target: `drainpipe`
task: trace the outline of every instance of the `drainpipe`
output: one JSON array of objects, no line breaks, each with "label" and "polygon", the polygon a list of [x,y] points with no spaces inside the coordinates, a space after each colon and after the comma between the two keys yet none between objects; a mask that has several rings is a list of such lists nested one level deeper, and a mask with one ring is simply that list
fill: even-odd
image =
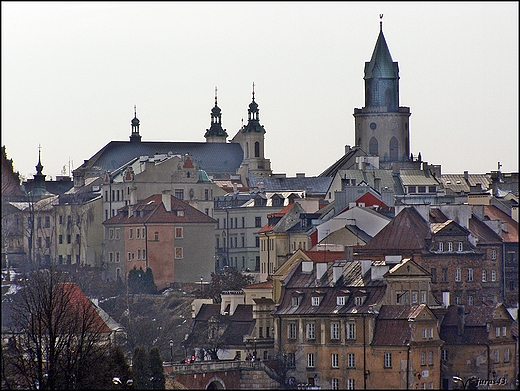
[{"label": "drainpipe", "polygon": [[409,390],[409,383],[410,365],[410,346],[408,342],[407,356],[407,360],[406,377],[406,390]]},{"label": "drainpipe", "polygon": [[363,373],[364,385],[364,389],[366,389],[367,378],[366,365],[366,331],[365,318],[365,314],[362,314],[363,322]]}]

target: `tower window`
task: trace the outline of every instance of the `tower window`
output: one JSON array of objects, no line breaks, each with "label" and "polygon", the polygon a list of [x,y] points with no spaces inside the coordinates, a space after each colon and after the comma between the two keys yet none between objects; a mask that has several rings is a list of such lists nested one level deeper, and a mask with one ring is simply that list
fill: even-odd
[{"label": "tower window", "polygon": [[376,138],[374,137],[372,137],[369,142],[369,155],[376,156],[378,155],[378,142]]},{"label": "tower window", "polygon": [[257,143],[256,141],[254,145],[255,153],[255,157],[260,157],[260,144],[257,140]]}]

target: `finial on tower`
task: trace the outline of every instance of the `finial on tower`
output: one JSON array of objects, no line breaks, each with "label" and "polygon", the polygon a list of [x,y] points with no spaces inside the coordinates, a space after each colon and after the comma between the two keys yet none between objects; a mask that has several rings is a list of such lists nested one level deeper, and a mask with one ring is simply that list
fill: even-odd
[{"label": "finial on tower", "polygon": [[215,86],[215,106],[217,106],[217,86]]},{"label": "finial on tower", "polygon": [[136,118],[136,105],[134,105],[134,118]]},{"label": "finial on tower", "polygon": [[380,20],[380,32],[382,32],[382,24],[383,14],[379,14]]},{"label": "finial on tower", "polygon": [[254,101],[254,94],[255,96],[254,87],[255,86],[254,81],[252,86],[253,88],[252,95],[253,99],[252,97],[253,101]]}]

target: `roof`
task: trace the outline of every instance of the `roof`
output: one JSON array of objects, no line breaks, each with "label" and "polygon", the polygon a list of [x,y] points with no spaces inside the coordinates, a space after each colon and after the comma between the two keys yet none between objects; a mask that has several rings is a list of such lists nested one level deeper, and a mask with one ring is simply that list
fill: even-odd
[{"label": "roof", "polygon": [[491,184],[491,179],[488,174],[468,174],[466,179],[464,174],[442,174],[440,179],[445,189],[449,189],[456,193],[469,193],[471,189],[469,188],[475,186],[480,185],[482,190],[488,190]]},{"label": "roof", "polygon": [[477,238],[479,245],[492,244],[501,244],[502,242],[500,236],[495,233],[492,229],[482,222],[477,218],[473,216],[473,217],[469,219],[469,229],[473,236]]},{"label": "roof", "polygon": [[425,239],[430,238],[430,230],[427,223],[413,207],[406,207],[364,246],[359,248],[359,251],[374,250],[420,250],[426,247]]},{"label": "roof", "polygon": [[514,221],[511,217],[496,207],[492,205],[484,205],[484,216],[490,220],[498,220],[502,222],[506,223],[507,227],[506,226],[507,232],[502,228],[501,236],[504,242],[509,243],[518,243],[518,222]]},{"label": "roof", "polygon": [[250,186],[254,186],[270,191],[278,192],[285,191],[305,191],[307,195],[325,195],[327,192],[333,179],[332,177],[307,177],[303,176],[289,177],[256,177],[252,175],[248,177]]},{"label": "roof", "polygon": [[401,182],[403,186],[435,186],[439,185],[439,182],[434,176],[430,175],[429,171],[419,170],[413,170],[408,169],[400,171],[400,176]]},{"label": "roof", "polygon": [[[179,199],[170,195],[171,199],[171,211],[166,211],[164,204],[162,202],[162,194],[155,194],[131,206],[126,206],[120,210],[117,215],[102,223],[106,225],[117,224],[157,223],[215,223],[215,220],[202,212]],[[182,215],[176,212],[181,210],[185,212]],[[131,209],[132,213],[128,213]]]},{"label": "roof", "polygon": [[111,141],[89,159],[84,162],[77,170],[86,170],[111,171],[117,169],[136,157],[143,156],[152,156],[156,154],[176,154],[183,155],[187,154],[191,155],[193,159],[198,161],[200,167],[210,175],[215,174],[235,174],[241,163],[243,158],[243,152],[239,143],[183,142],[155,141],[130,142],[132,141]]},{"label": "roof", "polygon": [[394,63],[389,50],[384,36],[382,30],[381,30],[378,37],[370,62],[365,64],[365,74],[364,79],[368,79],[376,77],[379,78],[398,78],[398,72],[397,63]]},{"label": "roof", "polygon": [[345,259],[345,251],[315,250],[302,250],[312,261],[319,263],[328,262],[332,262],[337,260],[341,260]]}]

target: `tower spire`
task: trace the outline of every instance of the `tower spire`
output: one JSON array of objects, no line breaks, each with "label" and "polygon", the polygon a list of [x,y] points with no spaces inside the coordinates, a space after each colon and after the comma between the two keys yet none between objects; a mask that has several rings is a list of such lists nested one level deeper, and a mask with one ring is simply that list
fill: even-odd
[{"label": "tower spire", "polygon": [[252,92],[252,100],[254,101],[255,98],[254,97],[255,93],[254,88],[255,86],[254,81],[252,87],[253,87]]},{"label": "tower spire", "polygon": [[217,106],[217,86],[215,86],[215,106]]},{"label": "tower spire", "polygon": [[133,142],[139,142],[141,141],[141,137],[139,133],[139,129],[140,123],[136,115],[136,105],[134,105],[134,117],[131,122],[131,132],[130,141]]}]

